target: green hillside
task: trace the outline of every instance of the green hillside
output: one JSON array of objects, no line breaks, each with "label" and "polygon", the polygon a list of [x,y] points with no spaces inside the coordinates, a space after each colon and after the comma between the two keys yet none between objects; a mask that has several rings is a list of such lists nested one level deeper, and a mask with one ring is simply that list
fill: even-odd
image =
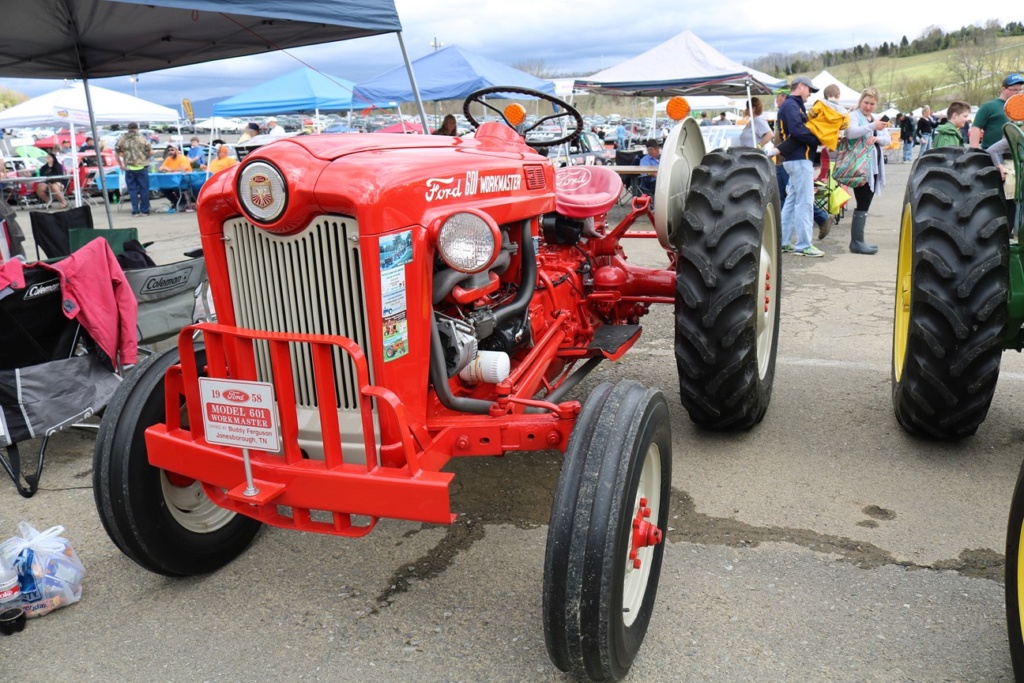
[{"label": "green hillside", "polygon": [[[980,48],[956,48],[906,57],[875,57],[829,67],[828,71],[852,88],[859,90],[869,85],[876,85],[880,90],[884,101],[906,112],[927,103],[936,108],[944,108],[951,101],[961,99],[977,105],[997,95],[1001,79],[1010,71],[1024,71],[1024,36],[995,38],[995,44]],[[805,74],[814,77],[820,70]]]}]

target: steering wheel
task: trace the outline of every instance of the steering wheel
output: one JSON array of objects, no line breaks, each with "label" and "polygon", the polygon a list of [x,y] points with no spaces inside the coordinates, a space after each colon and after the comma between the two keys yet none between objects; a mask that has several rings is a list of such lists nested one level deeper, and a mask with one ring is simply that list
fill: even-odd
[{"label": "steering wheel", "polygon": [[498,114],[505,123],[514,129],[517,126],[510,121],[503,110],[497,108],[482,98],[487,95],[498,93],[514,93],[534,97],[550,102],[563,110],[540,118],[533,124],[523,130],[521,134],[525,137],[530,132],[546,122],[563,118],[572,118],[575,123],[575,130],[565,136],[555,139],[530,141],[531,147],[553,147],[573,141],[580,136],[584,129],[583,119],[578,110],[563,100],[536,90],[514,86],[494,86],[475,91],[469,94],[464,101],[463,113],[475,130],[481,125],[471,114],[470,105],[476,102]]}]

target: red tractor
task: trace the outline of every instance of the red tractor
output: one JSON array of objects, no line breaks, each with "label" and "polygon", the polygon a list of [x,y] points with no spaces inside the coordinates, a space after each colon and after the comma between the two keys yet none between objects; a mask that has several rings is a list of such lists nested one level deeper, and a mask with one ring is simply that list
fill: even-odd
[{"label": "red tractor", "polygon": [[[777,345],[779,274],[779,199],[772,164],[754,149],[705,152],[699,128],[691,118],[676,127],[666,143],[652,214],[649,197],[634,198],[627,216],[615,227],[606,221],[623,185],[608,166],[556,169],[515,131],[524,113],[518,104],[499,111],[483,98],[498,90],[538,97],[557,106],[534,126],[562,116],[582,132],[582,117],[570,104],[537,92],[498,87],[475,92],[464,103],[475,136],[328,135],[287,138],[262,147],[206,183],[199,201],[199,224],[218,321],[183,329],[177,348],[148,359],[129,374],[105,414],[95,455],[94,494],[102,522],[119,549],[148,570],[176,577],[214,571],[245,551],[262,524],[351,537],[366,535],[381,517],[451,524],[449,459],[557,449],[565,455],[551,514],[544,579],[544,625],[548,652],[558,668],[599,681],[624,677],[643,639],[653,610],[667,527],[672,464],[669,407],[662,393],[630,380],[597,386],[583,404],[566,396],[602,360],[617,360],[640,338],[640,318],[655,304],[675,304],[676,352],[682,401],[695,423],[713,430],[744,430],[760,422],[770,401]],[[664,269],[632,265],[621,244],[625,239],[659,239],[668,257]],[[505,120],[478,124],[469,106],[480,104]],[[629,230],[642,215],[652,219],[656,231]]]}]

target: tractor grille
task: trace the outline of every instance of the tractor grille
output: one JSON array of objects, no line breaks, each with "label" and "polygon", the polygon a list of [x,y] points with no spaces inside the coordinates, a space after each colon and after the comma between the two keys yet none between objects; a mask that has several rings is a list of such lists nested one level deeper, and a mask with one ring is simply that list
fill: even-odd
[{"label": "tractor grille", "polygon": [[[352,217],[326,216],[314,220],[309,227],[295,235],[281,236],[261,230],[241,217],[225,223],[226,252],[236,321],[239,327],[267,331],[338,335],[351,338],[370,358],[357,224]],[[297,406],[314,409],[318,404],[314,382],[313,363],[308,345],[292,344],[292,367]],[[359,404],[359,389],[353,364],[345,352],[335,350],[334,367],[337,384],[336,398],[339,411],[357,411]],[[258,377],[262,381],[273,381],[268,346],[261,341],[256,352]]]}]

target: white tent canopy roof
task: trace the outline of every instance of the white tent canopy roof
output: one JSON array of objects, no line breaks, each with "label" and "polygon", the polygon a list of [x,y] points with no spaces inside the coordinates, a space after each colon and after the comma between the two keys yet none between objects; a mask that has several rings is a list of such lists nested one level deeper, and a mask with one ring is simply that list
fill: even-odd
[{"label": "white tent canopy roof", "polygon": [[812,94],[808,101],[808,106],[812,103],[822,98],[824,89],[827,85],[834,84],[838,85],[840,89],[839,100],[839,104],[846,107],[853,108],[857,106],[860,97],[860,93],[843,83],[829,72],[824,70],[811,79],[818,91]]},{"label": "white tent canopy roof", "polygon": [[600,91],[616,90],[620,93],[640,93],[664,96],[677,94],[694,95],[745,95],[747,79],[751,78],[760,83],[753,86],[754,93],[765,92],[781,83],[778,79],[729,59],[687,29],[672,38],[633,58],[578,81],[588,88]]},{"label": "white tent canopy roof", "polygon": [[[70,85],[39,96],[0,112],[0,128],[13,128],[46,125],[67,125],[70,120],[82,126],[88,124],[88,111],[84,86],[81,82]],[[177,121],[180,117],[175,110],[129,95],[91,85],[90,91],[97,123],[158,122]]]},{"label": "white tent canopy roof", "polygon": [[196,122],[194,128],[198,130],[215,130],[231,132],[235,132],[242,129],[242,124],[233,119],[218,116],[214,116],[207,119]]}]

